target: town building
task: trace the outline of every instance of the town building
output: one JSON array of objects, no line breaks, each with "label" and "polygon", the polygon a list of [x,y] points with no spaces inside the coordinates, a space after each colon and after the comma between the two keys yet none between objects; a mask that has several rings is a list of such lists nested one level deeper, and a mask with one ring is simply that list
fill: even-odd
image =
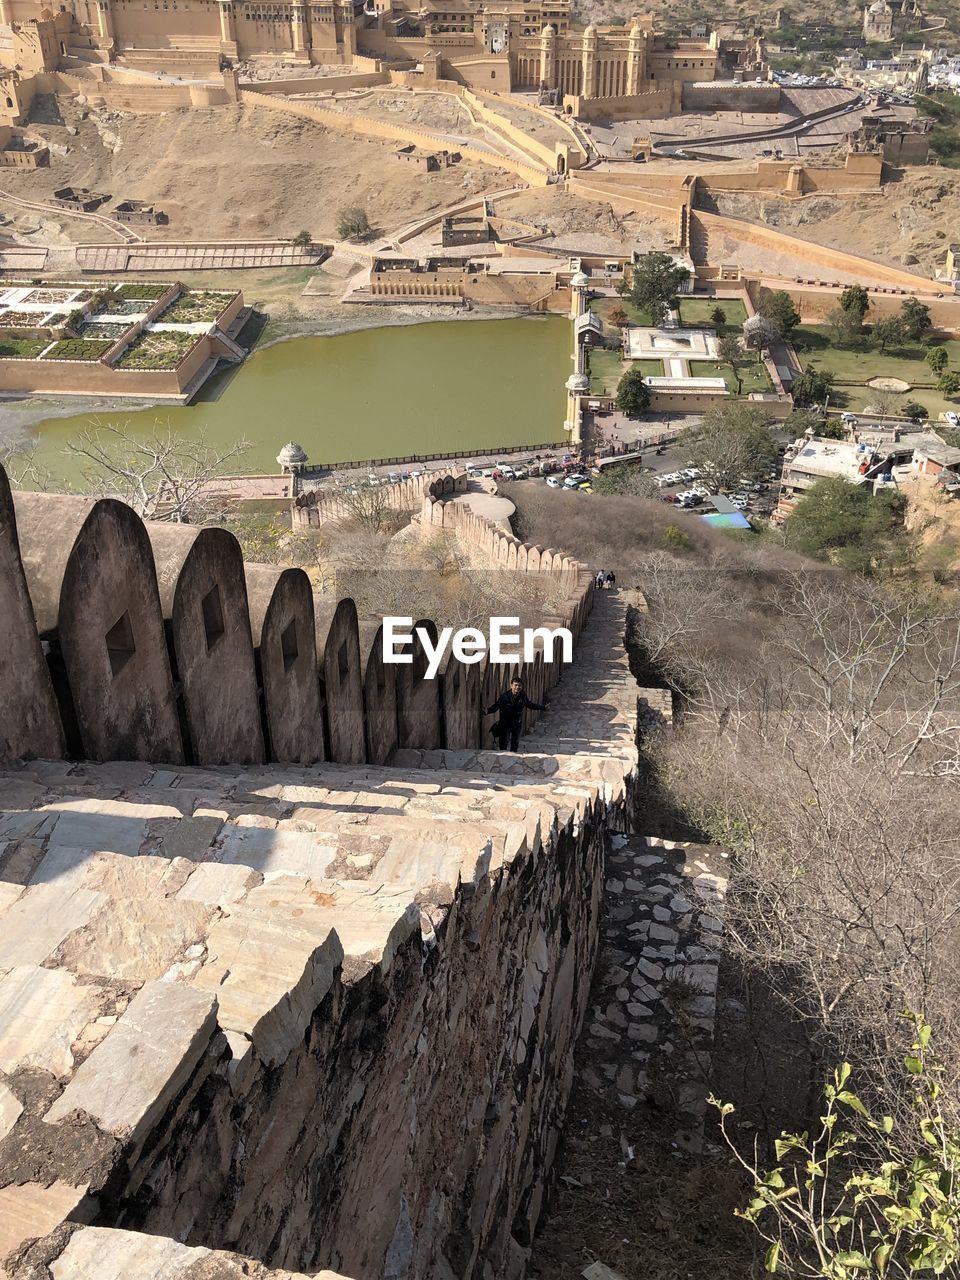
[{"label": "town building", "polygon": [[923,12],[917,0],[875,0],[863,10],[863,34],[866,41],[872,43],[886,43],[909,32],[918,30],[923,24]]}]

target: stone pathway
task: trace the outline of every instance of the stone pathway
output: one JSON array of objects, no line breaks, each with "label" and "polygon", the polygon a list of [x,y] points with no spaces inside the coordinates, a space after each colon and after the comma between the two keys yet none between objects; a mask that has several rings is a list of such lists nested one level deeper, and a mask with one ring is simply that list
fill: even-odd
[{"label": "stone pathway", "polygon": [[677,1117],[677,1143],[690,1151],[700,1149],[716,1009],[717,951],[727,880],[726,854],[704,845],[682,845],[654,838],[614,836],[607,863],[601,952],[594,984],[593,1001],[581,1039],[584,1082],[597,1093],[631,1111],[645,1099]]}]

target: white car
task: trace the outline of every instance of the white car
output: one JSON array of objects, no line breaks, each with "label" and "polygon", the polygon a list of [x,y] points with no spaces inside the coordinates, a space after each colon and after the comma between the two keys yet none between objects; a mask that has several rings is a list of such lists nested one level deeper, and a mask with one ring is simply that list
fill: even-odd
[{"label": "white car", "polygon": [[504,465],[498,468],[503,479],[511,480],[515,478],[515,474],[512,467]]},{"label": "white car", "polygon": [[516,466],[512,468],[514,479],[524,479],[528,478],[529,472],[524,466]]},{"label": "white car", "polygon": [[729,499],[736,510],[742,511],[746,509],[748,505],[746,499],[737,498]]},{"label": "white car", "polygon": [[557,489],[564,487],[564,482],[556,475],[548,475],[546,478],[546,482],[547,486]]},{"label": "white car", "polygon": [[493,466],[487,466],[482,469],[480,474],[486,478],[492,478],[494,470],[498,469]]},{"label": "white car", "polygon": [[949,411],[944,414],[946,421],[955,427],[960,426],[960,416],[957,412]]}]

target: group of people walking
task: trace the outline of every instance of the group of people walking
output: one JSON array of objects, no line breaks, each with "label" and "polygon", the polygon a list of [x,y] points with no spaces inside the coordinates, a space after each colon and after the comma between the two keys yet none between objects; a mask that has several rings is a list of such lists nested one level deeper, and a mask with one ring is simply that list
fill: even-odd
[{"label": "group of people walking", "polygon": [[611,571],[606,571],[599,569],[596,574],[595,581],[596,590],[613,589],[616,584],[615,574]]}]

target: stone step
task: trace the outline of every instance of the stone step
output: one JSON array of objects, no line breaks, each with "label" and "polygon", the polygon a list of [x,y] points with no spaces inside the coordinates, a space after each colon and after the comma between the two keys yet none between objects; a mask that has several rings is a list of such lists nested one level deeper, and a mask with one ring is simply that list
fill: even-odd
[{"label": "stone step", "polygon": [[716,848],[656,838],[612,836],[607,862],[600,960],[581,1044],[591,1060],[582,1073],[586,1084],[607,1099],[629,1109],[649,1099],[677,1118],[676,1143],[690,1151],[701,1148],[715,1019],[719,945],[727,880],[727,856]]}]

